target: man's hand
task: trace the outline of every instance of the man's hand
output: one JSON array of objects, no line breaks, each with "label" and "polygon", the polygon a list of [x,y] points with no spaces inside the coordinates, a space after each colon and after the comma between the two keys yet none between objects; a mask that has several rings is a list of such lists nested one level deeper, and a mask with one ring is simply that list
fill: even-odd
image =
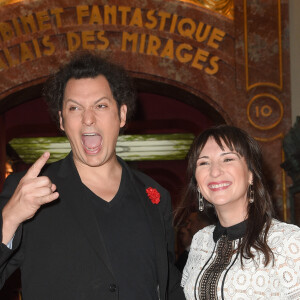
[{"label": "man's hand", "polygon": [[50,152],[45,152],[28,170],[24,176],[20,181],[13,195],[3,209],[2,214],[3,219],[2,238],[2,243],[6,244],[10,241],[18,227],[21,223],[33,217],[37,211],[43,204],[51,202],[59,197],[55,184],[52,183],[48,177],[44,176],[37,177],[46,163],[50,156]]}]

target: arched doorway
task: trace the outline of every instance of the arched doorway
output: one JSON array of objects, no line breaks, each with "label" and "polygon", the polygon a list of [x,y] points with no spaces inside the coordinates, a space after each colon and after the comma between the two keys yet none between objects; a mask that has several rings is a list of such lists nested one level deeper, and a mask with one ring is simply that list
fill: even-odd
[{"label": "arched doorway", "polygon": [[[270,178],[274,185],[274,201],[277,205],[280,218],[288,220],[288,204],[286,200],[286,177],[279,164],[283,161],[281,141],[290,126],[289,59],[288,38],[284,33],[288,31],[288,1],[272,1],[260,3],[249,0],[226,0],[224,7],[220,9],[217,1],[194,0],[146,1],[131,1],[130,5],[123,1],[94,1],[92,5],[82,0],[55,0],[50,3],[40,0],[22,2],[4,0],[5,6],[1,6],[0,16],[0,173],[4,174],[6,153],[14,160],[13,148],[6,150],[7,142],[18,136],[60,135],[48,116],[40,114],[46,109],[40,98],[42,84],[49,75],[76,50],[95,50],[125,67],[136,80],[139,93],[138,117],[129,125],[128,132],[139,132],[158,133],[163,128],[165,134],[174,131],[197,133],[211,124],[223,122],[241,126],[261,142],[266,162],[270,168]],[[155,178],[172,191],[175,203],[179,197],[185,166],[183,161],[132,162],[133,167],[140,168]],[[182,111],[188,111],[188,118],[184,118]],[[23,112],[30,111],[34,117]],[[19,168],[27,168],[20,163]]]},{"label": "arched doorway", "polygon": [[[284,34],[288,28],[288,2],[279,0],[261,4],[250,0],[226,0],[221,6],[218,1],[194,0],[149,1],[145,2],[132,1],[129,6],[121,1],[114,0],[107,4],[99,0],[90,5],[83,0],[52,0],[50,6],[41,0],[29,1],[4,1],[0,13],[0,79],[0,126],[5,127],[3,112],[21,102],[24,98],[32,99],[45,80],[62,62],[67,61],[73,52],[81,50],[94,50],[116,62],[122,64],[149,92],[154,93],[148,83],[155,82],[162,95],[165,91],[165,86],[172,86],[165,94],[174,98],[170,93],[177,88],[189,94],[179,98],[185,98],[194,106],[202,106],[206,116],[216,111],[225,122],[240,126],[260,141],[274,184],[274,197],[281,218],[288,219],[288,209],[285,174],[279,165],[283,162],[282,149],[282,138],[290,127],[289,50],[286,46],[289,38]],[[1,173],[4,174],[5,140],[3,131],[1,137]],[[165,85],[161,90],[159,84]],[[201,100],[193,101],[194,97]]]},{"label": "arched doorway", "polygon": [[[137,110],[133,119],[128,123],[124,135],[161,135],[186,134],[197,135],[204,129],[212,125],[225,122],[224,118],[204,101],[188,92],[179,88],[163,83],[146,80],[136,79],[136,86],[138,91]],[[11,141],[26,138],[35,138],[64,136],[62,132],[58,129],[48,113],[48,109],[42,98],[41,94],[42,88],[40,84],[39,86],[28,87],[23,93],[29,96],[22,98],[22,102],[4,112],[3,116],[5,120],[5,142],[8,161],[12,163],[14,171],[20,171],[25,169],[36,160],[33,158],[22,159],[23,155],[18,152],[18,150]],[[130,160],[130,165],[147,173],[168,189],[172,193],[174,206],[178,203],[184,182],[184,178],[186,166],[186,162],[184,158],[155,158],[151,159],[143,157],[134,161]],[[18,95],[13,94],[7,98],[17,99]],[[30,148],[30,156],[36,149]],[[8,100],[4,99],[3,103]]]}]

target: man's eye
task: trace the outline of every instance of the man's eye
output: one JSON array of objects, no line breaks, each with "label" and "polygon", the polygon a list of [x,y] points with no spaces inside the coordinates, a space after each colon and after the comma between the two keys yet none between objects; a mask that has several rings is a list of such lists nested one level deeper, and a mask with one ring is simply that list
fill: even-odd
[{"label": "man's eye", "polygon": [[96,107],[100,109],[105,108],[108,106],[104,104],[100,104]]},{"label": "man's eye", "polygon": [[69,107],[70,112],[71,111],[74,111],[78,109],[78,107],[74,106],[73,106]]}]

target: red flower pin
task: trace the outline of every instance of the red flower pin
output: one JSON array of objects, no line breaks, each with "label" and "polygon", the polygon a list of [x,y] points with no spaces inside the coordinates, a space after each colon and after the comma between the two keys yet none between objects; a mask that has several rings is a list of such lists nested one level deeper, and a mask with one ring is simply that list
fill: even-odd
[{"label": "red flower pin", "polygon": [[154,188],[150,187],[146,189],[147,195],[148,193],[148,196],[153,204],[158,204],[160,201],[160,193]]}]

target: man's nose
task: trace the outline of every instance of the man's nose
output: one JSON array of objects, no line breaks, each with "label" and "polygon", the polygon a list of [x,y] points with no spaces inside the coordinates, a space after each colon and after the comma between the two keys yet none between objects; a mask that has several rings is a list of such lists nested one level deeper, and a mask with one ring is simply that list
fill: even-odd
[{"label": "man's nose", "polygon": [[83,113],[82,119],[82,123],[88,126],[89,126],[95,123],[95,114],[93,110],[94,109],[86,109]]}]

